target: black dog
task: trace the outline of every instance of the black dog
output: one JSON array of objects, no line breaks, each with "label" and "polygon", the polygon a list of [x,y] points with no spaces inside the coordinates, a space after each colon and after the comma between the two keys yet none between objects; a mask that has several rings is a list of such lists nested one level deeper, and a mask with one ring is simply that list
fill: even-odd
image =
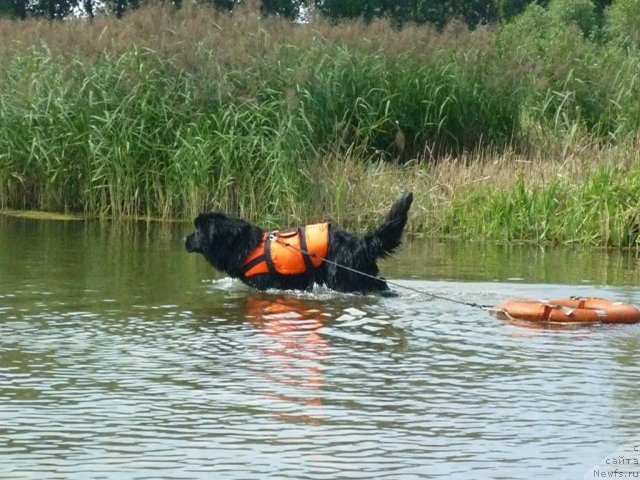
[{"label": "black dog", "polygon": [[381,225],[376,229],[361,237],[328,224],[319,224],[288,231],[267,233],[260,228],[245,221],[229,217],[221,213],[202,213],[195,220],[195,231],[185,239],[185,246],[188,252],[201,253],[212,266],[234,278],[238,278],[248,285],[263,290],[271,288],[309,290],[315,285],[324,285],[331,289],[342,292],[365,292],[390,290],[387,284],[380,276],[376,260],[391,255],[400,246],[408,212],[413,200],[413,193],[406,193],[394,204]]}]

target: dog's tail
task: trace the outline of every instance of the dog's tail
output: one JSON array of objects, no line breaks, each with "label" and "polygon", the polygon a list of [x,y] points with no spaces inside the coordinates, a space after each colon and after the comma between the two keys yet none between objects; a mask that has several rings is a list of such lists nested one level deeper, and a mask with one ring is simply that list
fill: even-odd
[{"label": "dog's tail", "polygon": [[365,235],[364,239],[371,254],[376,258],[384,258],[394,253],[397,248],[401,245],[402,234],[407,221],[408,212],[413,200],[413,194],[408,192],[398,199],[391,208],[384,221],[377,229]]}]

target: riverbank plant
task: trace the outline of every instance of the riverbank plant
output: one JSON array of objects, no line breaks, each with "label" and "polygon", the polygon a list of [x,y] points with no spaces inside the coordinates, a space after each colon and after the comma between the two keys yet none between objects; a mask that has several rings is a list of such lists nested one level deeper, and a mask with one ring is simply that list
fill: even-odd
[{"label": "riverbank plant", "polygon": [[561,0],[553,0],[547,11],[535,5],[507,25],[471,30],[454,22],[439,31],[424,25],[399,29],[385,22],[330,24],[319,20],[301,25],[277,19],[265,19],[247,10],[225,15],[188,4],[179,10],[146,6],[120,19],[54,22],[0,20],[0,204],[0,208],[33,209],[122,217],[190,218],[203,209],[217,208],[273,226],[328,216],[350,228],[371,226],[401,189],[412,187],[417,196],[410,228],[416,233],[509,241],[520,240],[628,245],[636,243],[637,135],[640,128],[640,57],[621,15],[612,10],[605,28],[593,23],[587,3],[576,0],[575,16],[563,15]]}]

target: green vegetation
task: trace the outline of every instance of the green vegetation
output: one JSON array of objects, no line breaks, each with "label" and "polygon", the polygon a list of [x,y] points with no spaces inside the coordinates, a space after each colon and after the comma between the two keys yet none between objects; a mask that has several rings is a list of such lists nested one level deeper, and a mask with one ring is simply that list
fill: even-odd
[{"label": "green vegetation", "polygon": [[[615,166],[610,162],[599,165],[587,165],[583,162],[577,161],[570,165],[556,165],[557,171],[548,171],[549,165],[542,166],[537,173],[541,177],[536,181],[531,179],[531,171],[520,170],[514,182],[505,186],[493,183],[490,176],[483,184],[474,185],[463,194],[454,195],[441,223],[442,229],[446,232],[462,238],[490,238],[504,241],[523,240],[532,240],[537,242],[572,243],[613,246],[638,246],[640,231],[640,223],[638,199],[640,194],[640,171],[627,169],[621,166]],[[579,170],[586,166],[590,171],[581,174]]]},{"label": "green vegetation", "polygon": [[470,30],[455,21],[439,31],[427,26],[396,27],[384,21],[332,24],[317,20],[304,25],[260,17],[247,8],[229,14],[187,5],[180,9],[141,8],[119,20],[104,18],[58,22],[0,20],[0,189],[0,208],[45,210],[90,215],[189,218],[201,210],[217,208],[272,225],[312,220],[327,215],[346,226],[364,228],[377,220],[401,189],[412,188],[418,195],[410,228],[416,233],[508,241],[579,242],[617,246],[636,245],[640,229],[638,133],[640,129],[640,65],[637,0],[618,0],[600,16],[589,0],[552,0],[547,8],[533,5],[501,27]]},{"label": "green vegetation", "polygon": [[[161,0],[164,5],[181,8],[183,4],[192,3],[225,11],[230,11],[244,7],[249,3],[258,8],[262,14],[291,19],[298,19],[318,15],[335,20],[354,19],[362,19],[368,21],[379,18],[389,18],[397,25],[411,23],[422,24],[427,23],[440,27],[453,19],[461,19],[471,27],[484,23],[490,23],[509,18],[521,12],[529,3],[537,3],[537,0],[404,0],[400,2],[393,0],[187,0]],[[81,14],[91,18],[102,15],[108,15],[120,18],[124,14],[138,8],[145,3],[140,0],[0,0],[0,15],[12,15],[16,18],[40,17],[52,20],[60,20]],[[599,8],[609,5],[612,0],[596,0]],[[549,0],[543,0],[544,5]]]}]

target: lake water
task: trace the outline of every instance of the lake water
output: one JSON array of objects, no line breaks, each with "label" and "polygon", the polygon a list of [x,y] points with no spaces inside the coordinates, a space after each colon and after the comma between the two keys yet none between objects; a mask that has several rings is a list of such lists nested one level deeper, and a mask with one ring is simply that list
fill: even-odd
[{"label": "lake water", "polygon": [[274,292],[260,294],[215,273],[200,256],[186,254],[181,239],[191,230],[188,224],[39,221],[0,215],[0,479],[265,479],[373,479],[579,479],[620,447],[640,445],[640,325],[534,328],[499,321],[483,310],[429,295],[492,306],[507,298],[595,295],[640,305],[640,267],[636,252],[506,246],[415,240],[380,268],[400,295],[395,298],[343,295],[325,291],[302,294]]}]

